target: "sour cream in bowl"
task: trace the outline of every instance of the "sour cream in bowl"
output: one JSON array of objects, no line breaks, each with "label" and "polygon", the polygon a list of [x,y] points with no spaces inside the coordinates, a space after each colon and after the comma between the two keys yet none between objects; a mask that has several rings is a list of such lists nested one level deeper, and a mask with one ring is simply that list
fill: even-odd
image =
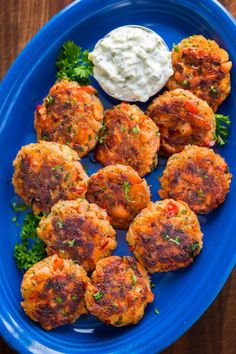
[{"label": "sour cream in bowl", "polygon": [[89,55],[89,59],[93,62],[94,66],[93,75],[105,92],[111,96],[119,100],[132,102],[136,101],[145,102],[152,96],[162,89],[165,84],[173,73],[171,54],[164,40],[158,34],[146,27],[135,25],[127,25],[115,29],[110,32],[102,39],[97,42],[94,49]]}]

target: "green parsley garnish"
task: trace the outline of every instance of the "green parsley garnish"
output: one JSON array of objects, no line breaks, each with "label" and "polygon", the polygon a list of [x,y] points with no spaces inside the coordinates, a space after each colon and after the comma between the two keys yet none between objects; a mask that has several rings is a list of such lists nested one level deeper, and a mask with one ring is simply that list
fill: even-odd
[{"label": "green parsley garnish", "polygon": [[82,85],[86,85],[90,82],[89,78],[93,73],[93,63],[88,59],[89,52],[88,50],[82,51],[81,47],[77,45],[72,41],[67,41],[62,47],[57,59],[56,65],[58,69],[57,78],[59,79],[66,78],[70,80],[76,81]]},{"label": "green parsley garnish", "polygon": [[175,42],[173,45],[173,49],[175,52],[179,52],[179,48],[177,44],[176,46]]},{"label": "green parsley garnish", "polygon": [[191,246],[191,254],[190,254],[192,258],[194,255],[195,250],[199,249],[199,244],[200,243],[196,242]]},{"label": "green parsley garnish", "polygon": [[218,88],[214,86],[211,86],[210,89],[209,94],[213,97],[217,97],[218,92]]},{"label": "green parsley garnish", "polygon": [[15,216],[12,218],[12,222],[16,223],[18,221],[18,217],[16,216]]},{"label": "green parsley garnish", "polygon": [[58,295],[55,299],[55,301],[59,303],[63,301],[63,299],[59,296]]},{"label": "green parsley garnish", "polygon": [[63,170],[63,166],[61,165],[57,165],[53,167],[52,166],[52,171],[62,171]]},{"label": "green parsley garnish", "polygon": [[120,131],[123,133],[127,132],[126,131],[126,127],[122,125],[120,127]]},{"label": "green parsley garnish", "polygon": [[133,202],[132,201],[129,197],[129,193],[131,185],[130,185],[129,181],[124,181],[123,184],[124,191],[126,200],[129,202]]},{"label": "green parsley garnish", "polygon": [[37,236],[36,230],[38,226],[40,219],[41,221],[42,216],[37,216],[32,213],[30,213],[25,216],[20,234],[21,242],[16,244],[14,248],[14,256],[18,267],[25,270],[29,269],[32,265],[46,257],[45,245]]},{"label": "green parsley garnish", "polygon": [[137,281],[137,278],[135,274],[132,274],[131,276],[132,280],[132,284],[135,285]]},{"label": "green parsley garnish", "polygon": [[197,196],[200,198],[205,198],[205,195],[201,189],[197,192]]},{"label": "green parsley garnish", "polygon": [[17,204],[16,202],[12,202],[11,204],[13,209],[14,209],[15,212],[21,212],[25,211],[30,207],[28,206],[24,203]]},{"label": "green parsley garnish", "polygon": [[73,247],[75,243],[75,239],[71,239],[73,240],[69,240],[68,243],[69,247]]},{"label": "green parsley garnish", "polygon": [[60,218],[57,222],[57,224],[60,230],[61,229],[63,228],[63,223],[61,219]]},{"label": "green parsley garnish", "polygon": [[155,314],[159,314],[160,313],[158,309],[156,307],[154,310]]},{"label": "green parsley garnish", "polygon": [[183,80],[181,84],[183,85],[181,86],[188,87],[189,83],[187,80]]},{"label": "green parsley garnish", "polygon": [[49,105],[54,103],[54,99],[50,94],[46,97],[46,101],[48,105]]},{"label": "green parsley garnish", "polygon": [[166,233],[163,237],[163,239],[168,241],[171,242],[172,242],[178,245],[180,244],[180,238],[178,236],[174,238],[172,238],[167,234]]},{"label": "green parsley garnish", "polygon": [[102,298],[104,294],[102,293],[104,292],[98,291],[97,293],[93,294],[93,298],[96,300],[98,300]]},{"label": "green parsley garnish", "polygon": [[75,293],[72,297],[72,300],[75,301],[79,298],[78,297]]},{"label": "green parsley garnish", "polygon": [[105,123],[102,123],[102,127],[100,128],[99,133],[96,137],[96,141],[97,139],[99,143],[102,144],[106,138],[108,133],[108,131],[107,127]]},{"label": "green parsley garnish", "polygon": [[138,134],[140,131],[139,126],[137,125],[132,129],[133,133]]},{"label": "green parsley garnish", "polygon": [[231,122],[230,123],[230,118],[231,117],[220,114],[215,114],[216,124],[216,130],[214,138],[217,144],[223,146],[221,145],[225,145],[228,141],[228,134],[229,136],[228,126],[230,126]]}]

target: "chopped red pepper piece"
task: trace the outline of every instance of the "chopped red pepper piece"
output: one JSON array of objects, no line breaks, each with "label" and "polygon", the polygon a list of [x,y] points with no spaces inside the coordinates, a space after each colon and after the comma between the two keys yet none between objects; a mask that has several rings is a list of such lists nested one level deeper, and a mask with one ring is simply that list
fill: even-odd
[{"label": "chopped red pepper piece", "polygon": [[167,206],[167,214],[171,216],[173,216],[177,215],[179,210],[178,211],[178,207],[173,202],[169,202]]}]

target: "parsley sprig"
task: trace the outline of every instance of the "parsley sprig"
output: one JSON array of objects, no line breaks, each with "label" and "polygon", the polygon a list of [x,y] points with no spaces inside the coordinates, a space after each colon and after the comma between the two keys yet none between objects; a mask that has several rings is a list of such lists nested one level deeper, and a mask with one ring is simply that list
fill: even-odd
[{"label": "parsley sprig", "polygon": [[226,144],[228,141],[228,134],[229,136],[228,126],[230,126],[231,122],[230,123],[230,118],[231,117],[220,114],[215,114],[216,124],[216,130],[215,135],[214,137],[217,144],[222,146]]},{"label": "parsley sprig", "polygon": [[46,257],[45,246],[43,242],[38,238],[36,230],[40,221],[42,216],[35,216],[32,212],[25,215],[20,235],[21,242],[16,244],[14,248],[14,255],[17,265],[21,269],[26,270],[30,268],[31,266],[45,257]]},{"label": "parsley sprig", "polygon": [[67,41],[62,47],[57,59],[56,65],[58,69],[57,78],[59,79],[66,78],[70,80],[76,81],[82,85],[86,85],[90,82],[89,78],[93,72],[93,63],[88,59],[89,52],[88,50],[82,51],[81,47],[77,45],[72,41]]}]

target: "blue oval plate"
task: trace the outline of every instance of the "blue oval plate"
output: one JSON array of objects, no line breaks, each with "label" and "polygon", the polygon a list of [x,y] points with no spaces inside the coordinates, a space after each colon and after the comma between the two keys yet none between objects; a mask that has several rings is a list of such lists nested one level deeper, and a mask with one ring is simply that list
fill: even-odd
[{"label": "blue oval plate", "polygon": [[[231,187],[231,191],[224,204],[208,216],[200,217],[201,224],[204,234],[204,248],[191,267],[186,269],[164,274],[157,274],[153,276],[155,299],[154,303],[148,306],[144,318],[137,325],[124,328],[113,328],[103,324],[91,316],[87,320],[79,319],[75,324],[65,326],[49,332],[44,331],[26,316],[20,306],[20,285],[23,274],[17,270],[13,257],[13,247],[19,236],[19,229],[11,220],[14,215],[9,202],[15,197],[11,181],[13,171],[12,161],[21,146],[36,140],[33,125],[33,115],[36,105],[40,103],[55,80],[55,62],[60,46],[68,39],[73,40],[85,48],[92,49],[96,41],[114,28],[127,24],[137,24],[146,26],[159,33],[171,48],[173,43],[177,43],[183,38],[193,34],[200,33],[215,40],[228,51],[234,64],[232,72],[232,94],[220,108],[220,112],[231,116],[232,122],[229,142],[226,147],[217,150],[225,157],[233,174],[236,175],[235,149],[236,145],[236,130],[234,117],[236,110],[236,50],[235,46],[236,30],[235,21],[218,2],[211,0],[201,0],[197,1],[187,0],[81,0],[72,4],[54,17],[31,41],[16,60],[0,86],[0,142],[1,154],[0,199],[1,211],[0,230],[1,234],[0,243],[1,256],[0,261],[0,331],[7,341],[21,353],[157,353],[169,345],[188,329],[200,316],[212,302],[231,272],[236,260],[236,239],[233,234],[236,219],[235,198],[236,187],[234,177]],[[166,161],[160,161],[158,168],[151,174],[147,176],[147,181],[152,187],[153,200],[157,200],[158,178]],[[116,254],[124,255],[129,253],[124,234],[121,230],[118,234],[118,247]],[[99,89],[100,96],[106,108],[119,102],[108,97],[103,91]],[[100,166],[92,164],[87,157],[82,162],[87,166],[89,175]],[[161,312],[157,315],[154,311],[155,307]]]}]

